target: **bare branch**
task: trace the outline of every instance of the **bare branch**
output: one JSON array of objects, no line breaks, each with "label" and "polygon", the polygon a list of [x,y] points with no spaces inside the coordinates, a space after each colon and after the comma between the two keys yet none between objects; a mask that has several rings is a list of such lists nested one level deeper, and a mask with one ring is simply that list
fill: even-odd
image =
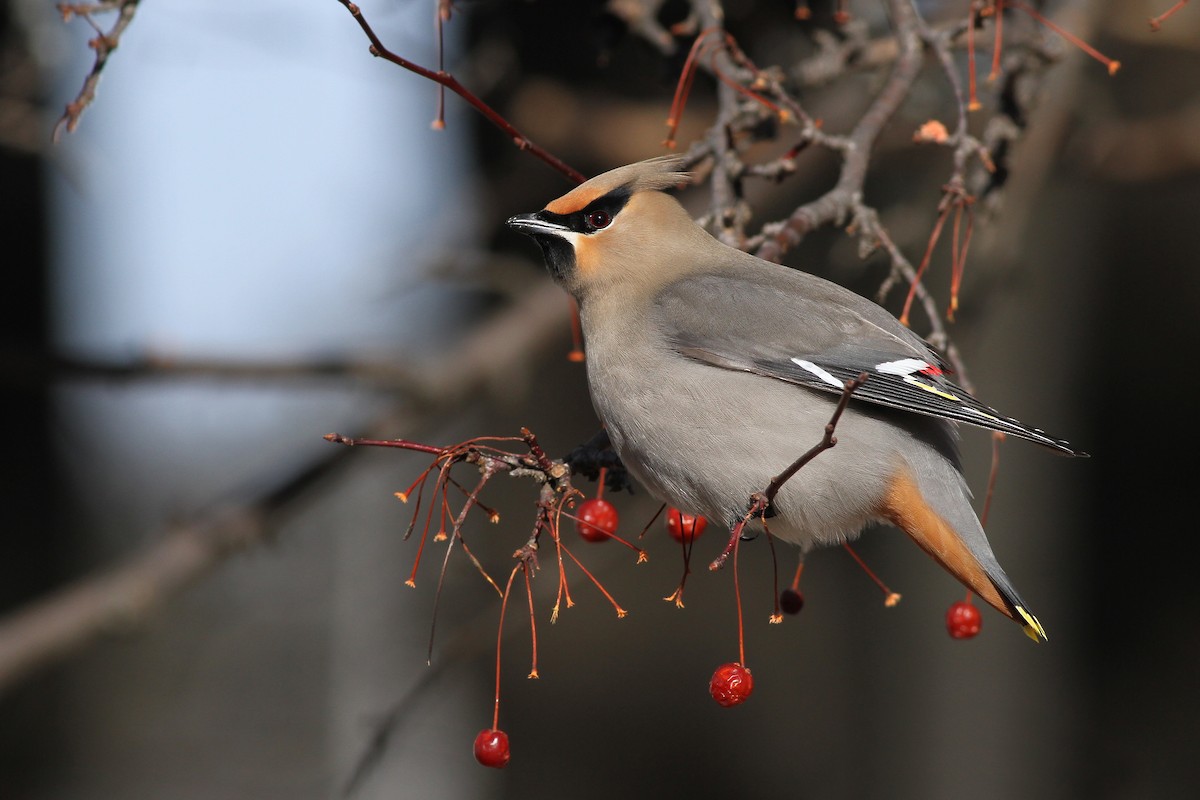
[{"label": "bare branch", "polygon": [[371,43],[370,54],[384,59],[450,90],[464,99],[490,122],[510,137],[518,148],[529,152],[576,183],[581,183],[586,180],[585,176],[533,142],[501,115],[461,84],[453,75],[442,70],[431,70],[402,57],[386,48],[362,14],[358,6],[349,0],[338,0],[352,15]]},{"label": "bare branch", "polygon": [[771,504],[784,484],[822,452],[835,446],[837,442],[835,435],[836,427],[854,392],[866,382],[869,376],[865,372],[846,382],[829,421],[825,426],[821,440],[798,458],[779,474],[772,478],[765,489],[752,495],[749,499],[748,509],[740,520],[732,527],[729,541],[720,555],[710,563],[709,570],[716,570],[722,567],[731,553],[735,552],[736,544],[748,523],[756,517],[764,520],[771,515]]},{"label": "bare branch", "polygon": [[[79,4],[61,3],[57,6],[65,22],[74,17],[83,18],[95,30],[96,36],[88,42],[88,46],[95,51],[95,59],[91,70],[85,79],[82,88],[74,100],[67,104],[65,111],[53,128],[52,139],[57,142],[63,130],[73,132],[77,127],[84,111],[93,101],[103,71],[112,52],[118,47],[121,37],[135,16],[141,0],[112,0],[91,4],[83,3]],[[94,14],[118,11],[116,20],[108,31],[102,30],[93,19]]]},{"label": "bare branch", "polygon": [[798,244],[810,232],[823,225],[843,222],[860,202],[872,147],[888,121],[906,98],[921,68],[923,52],[919,35],[916,12],[907,0],[889,0],[888,5],[900,44],[899,53],[887,82],[850,134],[838,182],[833,189],[816,199],[799,207],[785,221],[764,225],[757,255],[767,260],[778,261],[788,249]]}]

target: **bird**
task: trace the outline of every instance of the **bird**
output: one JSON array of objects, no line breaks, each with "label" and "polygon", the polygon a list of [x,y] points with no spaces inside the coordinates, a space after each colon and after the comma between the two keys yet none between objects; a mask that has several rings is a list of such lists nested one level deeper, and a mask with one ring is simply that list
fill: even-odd
[{"label": "bird", "polygon": [[821,453],[782,485],[770,505],[769,533],[806,551],[849,541],[874,524],[893,524],[978,597],[1019,625],[1036,642],[1047,635],[997,560],[974,509],[959,458],[957,423],[965,423],[1028,440],[1065,455],[1085,455],[1064,441],[1005,416],[977,400],[948,377],[952,370],[935,349],[881,306],[831,281],[763,259],[722,243],[697,224],[670,191],[692,180],[679,156],[661,156],[600,173],[535,212],[511,216],[506,225],[531,237],[541,249],[549,273],[577,302],[585,346],[587,378],[592,404],[616,453],[633,477],[660,501],[732,527],[745,517],[751,498],[822,437],[848,381],[866,372],[866,381],[852,394],[836,428],[837,446]]}]

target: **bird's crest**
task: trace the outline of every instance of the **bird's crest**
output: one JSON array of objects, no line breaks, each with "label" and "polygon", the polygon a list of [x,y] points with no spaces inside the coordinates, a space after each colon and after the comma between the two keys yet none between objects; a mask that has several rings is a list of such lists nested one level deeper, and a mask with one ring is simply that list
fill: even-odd
[{"label": "bird's crest", "polygon": [[684,161],[681,155],[667,155],[653,158],[614,169],[592,178],[565,195],[549,203],[544,210],[557,214],[569,214],[579,211],[597,199],[618,191],[626,192],[630,195],[642,191],[662,191],[689,183],[693,176],[682,169]]}]

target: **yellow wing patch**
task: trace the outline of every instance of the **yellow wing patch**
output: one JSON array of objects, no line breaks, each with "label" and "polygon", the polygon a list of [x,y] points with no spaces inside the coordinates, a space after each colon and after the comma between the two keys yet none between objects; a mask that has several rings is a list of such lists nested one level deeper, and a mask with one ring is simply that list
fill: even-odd
[{"label": "yellow wing patch", "polygon": [[1043,641],[1048,641],[1048,637],[1038,619],[1020,606],[1016,606],[1016,610],[1023,622],[1022,627],[1027,636],[1036,642]]},{"label": "yellow wing patch", "polygon": [[949,400],[959,402],[962,400],[955,395],[941,390],[934,386],[918,380],[911,375],[905,375],[903,379],[905,382]]}]

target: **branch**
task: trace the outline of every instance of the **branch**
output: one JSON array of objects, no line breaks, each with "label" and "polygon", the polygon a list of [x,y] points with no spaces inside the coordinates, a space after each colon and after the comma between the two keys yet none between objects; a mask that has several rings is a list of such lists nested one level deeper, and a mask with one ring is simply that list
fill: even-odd
[{"label": "branch", "polygon": [[[118,47],[121,36],[132,21],[137,10],[140,0],[109,0],[92,4],[81,3],[77,4],[61,3],[57,6],[65,22],[76,16],[85,20],[96,32],[97,36],[88,41],[88,45],[96,54],[93,66],[74,101],[68,103],[63,114],[55,124],[51,139],[57,143],[63,130],[73,132],[77,127],[84,111],[94,99],[101,75],[112,52]],[[118,15],[111,28],[105,33],[92,18],[93,14],[110,12],[118,10]]]},{"label": "branch", "polygon": [[[164,605],[238,553],[269,541],[279,519],[316,485],[339,473],[349,464],[354,449],[339,448],[243,506],[175,527],[153,545],[106,572],[90,575],[0,619],[0,695],[31,674],[75,653],[108,634],[141,626]],[[430,400],[428,407],[439,418],[453,417],[463,406],[512,393],[512,378],[554,348],[561,348],[560,335],[566,328],[568,309],[558,288],[548,282],[529,292],[511,307],[479,325],[457,349],[444,355],[421,379],[419,393]],[[377,427],[391,437],[429,422],[418,415],[407,415],[403,420],[383,419]]]},{"label": "branch", "polygon": [[763,506],[761,510],[765,513],[784,484],[822,452],[835,446],[837,442],[835,435],[836,427],[851,398],[852,394],[868,380],[867,372],[862,372],[855,378],[846,382],[830,420],[825,426],[822,439],[783,471],[772,479],[765,490],[759,495],[755,496],[756,501],[761,499]]},{"label": "branch", "polygon": [[779,261],[788,249],[800,243],[809,232],[827,224],[839,223],[848,217],[856,203],[860,203],[872,147],[888,121],[907,97],[922,65],[923,57],[916,12],[907,0],[889,0],[888,6],[893,18],[900,50],[887,83],[851,132],[838,181],[834,188],[817,199],[799,207],[785,221],[764,225],[762,232],[762,243],[756,252],[759,257],[772,261]]},{"label": "branch", "polygon": [[150,549],[105,574],[93,576],[13,614],[0,624],[0,694],[24,677],[79,650],[102,635],[121,632],[144,624],[155,610],[167,600],[204,577],[228,557],[261,542],[266,533],[264,507],[244,509],[192,525],[175,529]]},{"label": "branch", "polygon": [[771,504],[784,484],[821,453],[837,445],[835,434],[836,427],[854,392],[866,382],[868,374],[863,372],[853,379],[846,381],[834,411],[824,429],[822,439],[771,480],[764,490],[751,495],[747,510],[741,519],[733,525],[728,542],[720,555],[710,563],[709,570],[721,569],[735,547],[747,524],[756,517],[764,520],[772,516]]},{"label": "branch", "polygon": [[362,14],[358,6],[349,0],[337,0],[350,12],[371,43],[371,53],[450,90],[464,99],[490,122],[510,137],[518,148],[529,152],[576,183],[581,183],[587,180],[585,176],[533,142],[501,115],[465,87],[452,75],[442,70],[431,70],[406,59],[386,48]]}]

